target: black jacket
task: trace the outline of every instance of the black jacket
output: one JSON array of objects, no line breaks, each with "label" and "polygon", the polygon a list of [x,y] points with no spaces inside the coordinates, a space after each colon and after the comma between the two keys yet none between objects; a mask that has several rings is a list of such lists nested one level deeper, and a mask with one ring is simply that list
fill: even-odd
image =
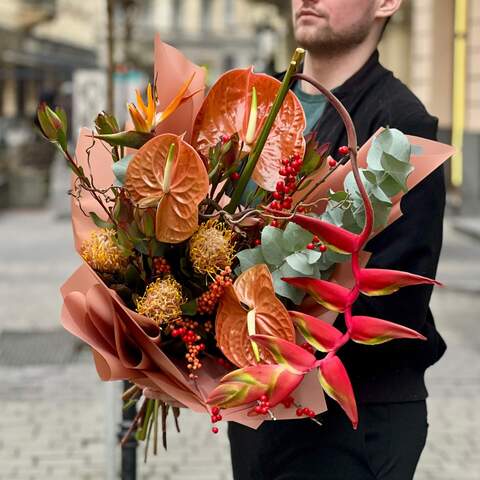
[{"label": "black jacket", "polygon": [[[429,305],[432,290],[430,286],[405,287],[391,296],[371,297],[361,296],[354,306],[353,313],[381,318],[413,328],[426,336],[427,342],[416,340],[396,340],[377,346],[365,346],[350,342],[338,352],[350,375],[358,403],[399,402],[421,400],[427,396],[424,380],[424,370],[439,359],[447,347],[436,329]],[[442,227],[445,202],[445,185],[443,168],[439,168],[404,196],[401,202],[403,216],[371,240],[365,249],[373,253],[367,267],[400,270],[435,278],[442,241]],[[342,85],[334,90],[335,95],[340,99],[351,115],[357,131],[359,146],[365,143],[379,128],[388,126],[399,129],[404,133],[436,140],[438,120],[427,112],[418,98],[389,71],[380,65],[376,51],[363,67]],[[336,111],[328,104],[316,128],[317,135],[320,142],[330,142],[335,153],[338,147],[347,143],[345,131]],[[344,330],[343,316],[339,316],[335,324]]]}]

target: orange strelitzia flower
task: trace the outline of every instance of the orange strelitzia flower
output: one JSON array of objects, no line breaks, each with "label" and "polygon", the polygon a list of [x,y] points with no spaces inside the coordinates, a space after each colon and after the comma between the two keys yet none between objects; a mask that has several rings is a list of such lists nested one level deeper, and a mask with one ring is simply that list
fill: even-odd
[{"label": "orange strelitzia flower", "polygon": [[157,125],[168,118],[182,103],[190,98],[197,93],[197,91],[187,95],[185,95],[194,77],[195,73],[193,73],[190,78],[186,80],[172,100],[163,111],[157,112],[157,95],[154,96],[152,85],[149,83],[147,87],[147,103],[145,104],[139,90],[136,90],[137,106],[131,102],[127,106],[136,131],[148,133],[152,131]]}]

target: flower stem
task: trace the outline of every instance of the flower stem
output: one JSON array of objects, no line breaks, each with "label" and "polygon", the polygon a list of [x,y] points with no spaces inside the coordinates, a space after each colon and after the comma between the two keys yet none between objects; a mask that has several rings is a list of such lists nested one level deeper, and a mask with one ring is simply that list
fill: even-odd
[{"label": "flower stem", "polygon": [[362,248],[372,232],[373,224],[373,208],[360,176],[357,161],[357,137],[353,122],[350,115],[344,106],[332,92],[314,79],[302,73],[299,73],[292,76],[292,79],[299,79],[304,80],[316,87],[326,98],[339,114],[345,126],[347,135],[350,157],[352,165],[352,171],[364,204],[366,221],[361,234]]},{"label": "flower stem", "polygon": [[247,185],[253,173],[272,127],[284,100],[289,91],[291,81],[304,55],[304,49],[296,49],[276,96],[266,120],[260,132],[257,140],[249,155],[246,165],[239,180],[230,202],[225,209],[228,213],[234,213],[240,203]]}]

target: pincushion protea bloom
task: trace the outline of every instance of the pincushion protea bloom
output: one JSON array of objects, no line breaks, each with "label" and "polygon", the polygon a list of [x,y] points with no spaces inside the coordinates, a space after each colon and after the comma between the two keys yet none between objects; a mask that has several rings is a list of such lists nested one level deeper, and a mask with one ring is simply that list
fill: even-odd
[{"label": "pincushion protea bloom", "polygon": [[223,270],[227,267],[231,266],[234,256],[234,252],[233,231],[225,226],[217,220],[213,219],[208,221],[200,226],[196,233],[192,236],[189,242],[189,246],[190,250],[189,254],[194,268],[199,273],[212,275]]},{"label": "pincushion protea bloom", "polygon": [[114,229],[101,228],[91,232],[90,236],[83,243],[81,249],[81,256],[94,270],[105,273],[118,273],[124,270],[128,264],[128,257],[125,256],[117,242],[116,237],[116,233]]},{"label": "pincushion protea bloom", "polygon": [[180,317],[182,313],[181,306],[184,301],[182,294],[181,285],[171,276],[162,279],[158,279],[154,282],[148,285],[146,290],[144,296],[137,300],[136,305],[137,312],[150,318],[160,325],[167,323]]}]

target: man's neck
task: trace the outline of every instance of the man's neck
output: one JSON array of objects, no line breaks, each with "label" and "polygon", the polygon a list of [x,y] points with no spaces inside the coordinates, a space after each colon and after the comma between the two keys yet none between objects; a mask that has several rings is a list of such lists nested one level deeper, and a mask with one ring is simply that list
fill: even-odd
[{"label": "man's neck", "polygon": [[[315,52],[307,52],[304,63],[303,73],[312,77],[330,90],[335,88],[341,85],[363,67],[375,50],[370,44],[361,44],[353,49],[342,53],[337,52],[332,55]],[[318,94],[317,89],[306,81],[302,81],[301,88],[305,93],[314,94]]]}]

